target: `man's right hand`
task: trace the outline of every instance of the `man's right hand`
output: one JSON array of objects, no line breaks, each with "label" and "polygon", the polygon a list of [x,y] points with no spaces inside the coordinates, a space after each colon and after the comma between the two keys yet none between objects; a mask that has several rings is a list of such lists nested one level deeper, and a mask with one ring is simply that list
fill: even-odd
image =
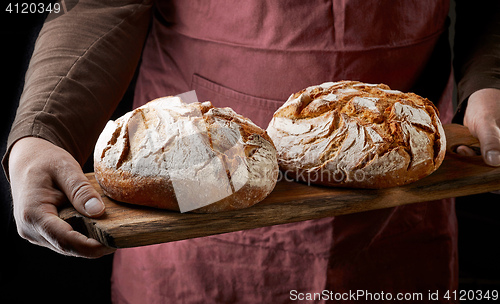
[{"label": "man's right hand", "polygon": [[32,137],[26,137],[19,140],[13,145],[9,158],[9,172],[13,199],[14,215],[19,235],[35,244],[47,247],[61,254],[90,258],[96,258],[113,252],[114,249],[104,246],[96,240],[87,237],[76,231],[67,223],[59,218],[57,209],[69,201],[81,214],[90,217],[100,217],[104,212],[104,205],[98,193],[90,184],[77,161],[65,150],[43,139]]}]

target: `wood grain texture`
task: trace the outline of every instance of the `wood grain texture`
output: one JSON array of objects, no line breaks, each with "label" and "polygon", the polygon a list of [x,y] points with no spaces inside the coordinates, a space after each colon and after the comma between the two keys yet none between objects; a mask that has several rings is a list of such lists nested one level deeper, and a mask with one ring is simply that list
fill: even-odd
[{"label": "wood grain texture", "polygon": [[459,144],[478,146],[477,140],[470,135],[466,127],[455,125],[444,125],[447,138],[447,154],[440,168],[429,176],[414,183],[404,186],[377,190],[332,188],[308,185],[284,180],[279,181],[274,190],[264,201],[248,209],[212,214],[181,213],[120,203],[106,197],[95,180],[92,173],[87,175],[92,184],[100,193],[106,205],[106,214],[98,219],[85,218],[70,206],[60,210],[60,217],[68,222],[77,230],[100,241],[107,246],[120,248],[133,247],[180,240],[274,225],[360,212],[446,198],[482,193],[500,189],[500,168],[490,167],[484,164],[480,156],[464,157],[453,152]]}]

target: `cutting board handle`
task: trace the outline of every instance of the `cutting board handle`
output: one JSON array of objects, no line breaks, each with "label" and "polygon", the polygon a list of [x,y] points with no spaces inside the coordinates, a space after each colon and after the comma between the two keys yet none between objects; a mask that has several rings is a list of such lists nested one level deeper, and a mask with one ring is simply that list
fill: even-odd
[{"label": "cutting board handle", "polygon": [[458,146],[464,145],[469,147],[475,151],[480,155],[480,145],[478,139],[471,135],[467,127],[457,124],[447,124],[443,126],[447,135],[447,153],[453,154],[457,154],[456,150]]}]

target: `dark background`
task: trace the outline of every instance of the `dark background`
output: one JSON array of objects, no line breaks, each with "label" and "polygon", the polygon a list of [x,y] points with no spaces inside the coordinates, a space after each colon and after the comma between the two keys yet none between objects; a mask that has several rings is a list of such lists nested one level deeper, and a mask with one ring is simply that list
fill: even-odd
[{"label": "dark background", "polygon": [[[112,255],[93,260],[82,259],[63,256],[41,247],[31,244],[18,236],[12,214],[12,203],[9,184],[4,174],[0,171],[0,229],[2,262],[0,268],[0,303],[32,303],[47,300],[53,303],[110,303],[110,282]],[[500,290],[500,251],[498,244],[500,236],[500,195],[488,193],[480,195],[458,198],[456,206],[459,223],[459,243],[460,289]],[[1,104],[0,155],[5,153],[7,137],[16,110],[23,85],[25,73],[37,34],[45,17],[43,14],[9,15],[4,11],[8,2],[2,2],[0,9],[1,59],[3,63],[1,86],[2,90]],[[131,109],[131,98],[133,93],[130,88],[114,116],[116,117]],[[88,162],[84,167],[85,172],[92,172],[92,163]]]}]

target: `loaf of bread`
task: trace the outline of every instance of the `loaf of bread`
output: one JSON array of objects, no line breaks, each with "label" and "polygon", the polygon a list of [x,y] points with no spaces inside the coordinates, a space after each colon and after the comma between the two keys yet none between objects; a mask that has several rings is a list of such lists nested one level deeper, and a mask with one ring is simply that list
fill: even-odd
[{"label": "loaf of bread", "polygon": [[289,177],[303,182],[333,186],[368,188],[383,188],[406,184],[425,177],[437,169],[444,159],[446,143],[444,131],[435,106],[428,100],[412,93],[405,93],[391,89],[386,85],[369,84],[353,81],[339,81],[313,86],[291,95],[284,105],[276,111],[267,129],[276,147],[280,169]]},{"label": "loaf of bread", "polygon": [[254,124],[249,119],[237,114],[231,108],[215,108],[209,102],[185,104],[179,97],[167,97],[154,100],[126,114],[115,121],[109,121],[97,142],[94,153],[95,177],[106,195],[118,201],[173,210],[207,213],[246,208],[263,200],[273,189],[277,181],[279,171],[275,147],[266,132]]}]

